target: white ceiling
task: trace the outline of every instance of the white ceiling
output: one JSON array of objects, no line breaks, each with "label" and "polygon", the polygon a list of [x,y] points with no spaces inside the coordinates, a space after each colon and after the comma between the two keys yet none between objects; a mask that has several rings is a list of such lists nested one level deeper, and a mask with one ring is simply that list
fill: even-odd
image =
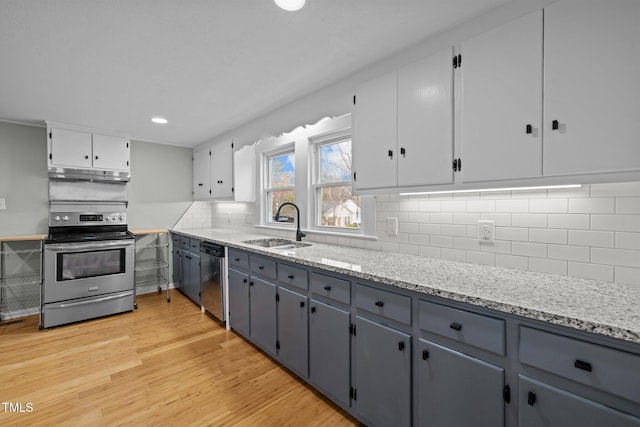
[{"label": "white ceiling", "polygon": [[[269,0],[0,0],[0,120],[42,124],[46,120],[129,133],[135,139],[179,145],[194,146],[262,115],[426,38],[485,12],[509,0],[307,0],[307,5],[299,12],[284,12]],[[156,115],[167,117],[169,125],[155,125],[149,120]]]}]

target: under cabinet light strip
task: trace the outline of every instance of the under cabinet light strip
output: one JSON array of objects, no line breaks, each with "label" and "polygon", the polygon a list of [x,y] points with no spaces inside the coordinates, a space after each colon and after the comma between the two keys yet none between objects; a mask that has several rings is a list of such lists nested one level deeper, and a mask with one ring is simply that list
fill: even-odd
[{"label": "under cabinet light strip", "polygon": [[535,190],[558,189],[579,188],[583,185],[579,184],[571,184],[569,185],[541,186],[519,187],[498,188],[482,189],[474,189],[454,190],[440,191],[418,192],[412,192],[398,193],[402,196],[423,195],[445,194],[462,193],[494,192],[507,191],[518,191]]}]

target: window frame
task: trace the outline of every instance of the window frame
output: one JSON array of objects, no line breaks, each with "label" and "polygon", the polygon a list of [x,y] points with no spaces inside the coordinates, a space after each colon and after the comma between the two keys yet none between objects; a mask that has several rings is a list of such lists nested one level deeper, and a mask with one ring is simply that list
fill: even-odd
[{"label": "window frame", "polygon": [[[292,191],[294,195],[294,204],[297,199],[296,194],[296,185],[297,171],[295,158],[296,154],[294,143],[288,143],[273,150],[263,153],[264,177],[263,183],[261,191],[265,208],[264,211],[264,224],[271,226],[276,226],[280,227],[292,224],[288,222],[277,222],[273,220],[271,209],[272,203],[272,196],[274,191]],[[288,154],[294,154],[294,170],[295,178],[292,186],[280,187],[271,187],[271,158],[278,157]]]}]

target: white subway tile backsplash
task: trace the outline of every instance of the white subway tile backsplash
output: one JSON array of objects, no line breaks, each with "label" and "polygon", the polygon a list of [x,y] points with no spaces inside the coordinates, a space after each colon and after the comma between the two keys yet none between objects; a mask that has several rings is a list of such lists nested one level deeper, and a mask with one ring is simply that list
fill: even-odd
[{"label": "white subway tile backsplash", "polygon": [[467,212],[495,212],[495,207],[496,203],[495,200],[467,200]]},{"label": "white subway tile backsplash", "polygon": [[551,274],[560,275],[567,275],[567,261],[556,260],[536,258],[529,258],[529,269],[532,271]]},{"label": "white subway tile backsplash", "polygon": [[495,254],[486,252],[467,251],[466,261],[470,263],[485,265],[494,266],[495,264]]},{"label": "white subway tile backsplash", "polygon": [[566,199],[575,198],[579,198],[590,197],[590,185],[582,185],[581,187],[575,188],[567,188],[549,189],[547,190],[548,198],[568,198]]},{"label": "white subway tile backsplash", "polygon": [[409,244],[427,246],[430,244],[430,236],[425,234],[411,234],[410,233],[408,242]]},{"label": "white subway tile backsplash", "polygon": [[548,214],[548,228],[556,228],[584,230],[588,230],[590,227],[590,216],[587,214]]},{"label": "white subway tile backsplash", "polygon": [[601,214],[611,214],[615,212],[615,198],[576,198],[569,200],[569,212],[572,213]]},{"label": "white subway tile backsplash", "polygon": [[510,199],[512,200],[496,200],[496,212],[506,212],[529,213],[529,199],[520,199],[516,200]]},{"label": "white subway tile backsplash", "polygon": [[480,243],[477,238],[465,238],[455,237],[453,241],[453,247],[457,249],[469,250],[474,251],[480,251]]},{"label": "white subway tile backsplash", "polygon": [[529,257],[500,254],[496,254],[495,259],[495,265],[501,267],[517,269],[522,270],[529,270]]},{"label": "white subway tile backsplash", "polygon": [[547,257],[547,245],[538,243],[512,242],[512,254],[517,255],[531,257],[543,258]]},{"label": "white subway tile backsplash", "polygon": [[475,225],[481,218],[481,213],[453,213],[453,223],[458,224]]},{"label": "white subway tile backsplash", "polygon": [[512,191],[512,199],[533,199],[548,198],[547,190],[528,190],[524,191]]},{"label": "white subway tile backsplash", "polygon": [[382,251],[387,252],[399,252],[399,243],[382,241],[380,246]]},{"label": "white subway tile backsplash", "polygon": [[548,258],[552,259],[556,259],[572,261],[585,262],[589,262],[590,258],[590,250],[588,247],[576,246],[561,245],[557,245],[549,244],[548,247]]},{"label": "white subway tile backsplash", "polygon": [[442,201],[431,200],[427,200],[425,201],[420,201],[419,203],[419,207],[420,211],[427,212],[439,212],[442,210],[441,207]]},{"label": "white subway tile backsplash", "polygon": [[548,226],[547,214],[512,214],[512,226],[517,227],[545,228]]},{"label": "white subway tile backsplash", "polygon": [[534,213],[564,213],[568,212],[568,203],[567,199],[534,199],[529,201],[529,212]]},{"label": "white subway tile backsplash", "polygon": [[570,245],[595,247],[614,248],[615,235],[613,232],[597,231],[575,230],[568,230],[568,242]]},{"label": "white subway tile backsplash", "polygon": [[444,248],[442,249],[441,250],[441,258],[450,260],[455,261],[465,262],[466,260],[466,251],[457,249]]},{"label": "white subway tile backsplash", "polygon": [[511,246],[511,242],[505,241],[499,241],[497,240],[491,243],[481,243],[481,251],[485,252],[498,253],[507,254],[511,254],[512,249]]},{"label": "white subway tile backsplash", "polygon": [[627,232],[640,232],[640,215],[591,215],[591,229],[594,230],[616,231]]},{"label": "white subway tile backsplash", "polygon": [[419,256],[419,250],[420,246],[408,244],[401,244],[400,243],[398,252],[403,254]]},{"label": "white subway tile backsplash", "polygon": [[621,249],[625,249],[640,250],[640,233],[620,232],[615,232],[615,247]]},{"label": "white subway tile backsplash", "polygon": [[616,198],[615,209],[616,214],[640,214],[640,197],[629,197],[627,198]]},{"label": "white subway tile backsplash", "polygon": [[495,227],[495,237],[497,240],[518,241],[523,241],[525,242],[529,241],[529,228],[505,227]]},{"label": "white subway tile backsplash", "polygon": [[614,282],[614,267],[607,265],[573,262],[568,262],[568,275],[570,276],[588,279],[610,282]]},{"label": "white subway tile backsplash", "polygon": [[455,200],[451,201],[442,201],[442,206],[441,204],[442,211],[451,212],[466,212],[467,208],[467,201],[461,200]]},{"label": "white subway tile backsplash", "polygon": [[631,182],[627,183],[613,183],[595,184],[591,184],[591,191],[590,193],[591,197],[629,197],[640,196],[640,182]]},{"label": "white subway tile backsplash", "polygon": [[640,268],[615,267],[615,282],[618,283],[627,284],[637,286],[640,291]]},{"label": "white subway tile backsplash", "polygon": [[481,213],[481,220],[490,220],[495,222],[494,226],[511,226],[511,214],[505,213]]},{"label": "white subway tile backsplash", "polygon": [[416,223],[408,222],[400,222],[398,226],[398,231],[401,233],[419,233],[419,228],[420,224]]},{"label": "white subway tile backsplash", "polygon": [[442,224],[441,229],[441,234],[447,236],[466,237],[467,229],[467,225],[460,225]]},{"label": "white subway tile backsplash", "polygon": [[440,258],[441,253],[441,249],[437,247],[427,246],[420,246],[419,251],[419,255],[425,257],[436,258]]},{"label": "white subway tile backsplash", "polygon": [[441,236],[433,235],[431,236],[430,237],[430,245],[433,246],[443,248],[453,248],[453,237],[449,236]]},{"label": "white subway tile backsplash", "polygon": [[419,227],[419,233],[424,234],[434,235],[438,235],[441,234],[441,227],[443,227],[439,224],[420,224]]},{"label": "white subway tile backsplash", "polygon": [[453,213],[431,213],[430,216],[430,222],[436,224],[453,224]]},{"label": "white subway tile backsplash", "polygon": [[530,229],[529,236],[530,242],[547,243],[562,244],[566,244],[568,240],[567,235],[567,230],[555,229],[541,229],[536,228],[534,229]]},{"label": "white subway tile backsplash", "polygon": [[420,223],[429,223],[430,221],[430,215],[429,213],[421,212],[409,212],[408,216],[408,220],[409,222]]},{"label": "white subway tile backsplash", "polygon": [[640,251],[620,249],[596,248],[591,248],[591,263],[637,268],[640,268]]}]

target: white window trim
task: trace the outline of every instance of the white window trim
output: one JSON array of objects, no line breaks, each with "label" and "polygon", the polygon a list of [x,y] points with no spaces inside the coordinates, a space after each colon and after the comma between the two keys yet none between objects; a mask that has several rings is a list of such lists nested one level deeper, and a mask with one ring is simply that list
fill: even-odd
[{"label": "white window trim", "polygon": [[[280,223],[274,222],[271,218],[271,211],[270,194],[275,191],[283,191],[292,190],[296,195],[296,182],[293,186],[285,187],[271,187],[270,172],[271,158],[283,155],[290,153],[294,153],[294,159],[298,158],[297,157],[294,143],[290,142],[283,145],[275,147],[275,148],[262,153],[261,161],[262,167],[262,176],[260,194],[263,208],[261,211],[261,220],[259,224],[277,228],[288,228],[292,225],[288,223]],[[295,174],[297,183],[297,161],[295,161]]]}]

